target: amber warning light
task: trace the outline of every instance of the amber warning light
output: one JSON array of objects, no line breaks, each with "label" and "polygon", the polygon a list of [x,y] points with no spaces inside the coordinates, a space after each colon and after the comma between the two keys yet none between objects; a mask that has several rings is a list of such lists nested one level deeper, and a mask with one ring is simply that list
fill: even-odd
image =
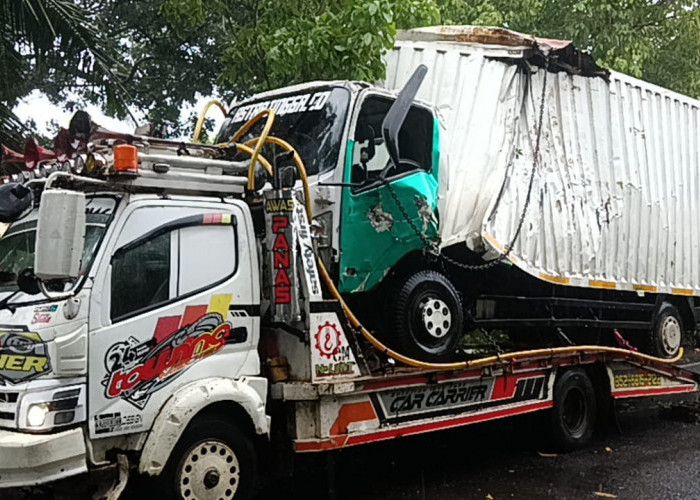
[{"label": "amber warning light", "polygon": [[129,175],[134,176],[138,175],[138,148],[135,146],[127,144],[122,144],[114,146],[114,173],[120,175]]}]

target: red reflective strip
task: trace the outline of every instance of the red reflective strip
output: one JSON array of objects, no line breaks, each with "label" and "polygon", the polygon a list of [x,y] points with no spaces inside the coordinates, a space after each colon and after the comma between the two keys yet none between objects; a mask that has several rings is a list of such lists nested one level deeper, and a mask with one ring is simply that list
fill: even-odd
[{"label": "red reflective strip", "polygon": [[180,324],[181,320],[181,316],[172,316],[168,317],[163,317],[159,318],[156,326],[155,331],[153,336],[158,343],[162,342],[164,340],[174,333],[178,331]]},{"label": "red reflective strip", "polygon": [[203,223],[204,225],[213,224],[221,224],[223,215],[221,214],[205,214],[203,219]]},{"label": "red reflective strip", "polygon": [[295,441],[295,451],[300,452],[308,452],[321,451],[386,440],[398,437],[407,436],[483,422],[551,408],[553,407],[553,401],[544,401],[536,403],[485,413],[418,425],[353,436],[339,436],[323,440],[305,441]]},{"label": "red reflective strip", "polygon": [[668,394],[688,392],[693,392],[697,390],[697,386],[689,385],[690,386],[685,386],[665,388],[657,388],[641,389],[617,391],[612,391],[612,396],[618,399],[642,396],[647,396]]},{"label": "red reflective strip", "polygon": [[179,326],[182,328],[191,325],[207,313],[208,307],[207,305],[201,305],[197,306],[187,306],[183,315],[182,320]]}]

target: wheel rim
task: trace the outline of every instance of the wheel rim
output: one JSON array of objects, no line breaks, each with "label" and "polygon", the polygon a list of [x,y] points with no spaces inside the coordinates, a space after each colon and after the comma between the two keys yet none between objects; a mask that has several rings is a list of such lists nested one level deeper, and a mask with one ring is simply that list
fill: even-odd
[{"label": "wheel rim", "polygon": [[240,464],[233,450],[226,444],[217,440],[207,440],[191,447],[184,456],[181,462],[176,479],[177,488],[181,498],[194,500],[225,499],[233,499],[240,483]]},{"label": "wheel rim", "polygon": [[448,305],[442,299],[427,297],[420,302],[419,307],[425,330],[430,336],[436,339],[442,339],[450,330],[452,323],[452,316]]},{"label": "wheel rim", "polygon": [[661,342],[665,353],[670,356],[675,355],[680,347],[681,341],[681,327],[679,322],[674,316],[667,316],[664,320],[661,326]]},{"label": "wheel rim", "polygon": [[585,433],[587,405],[585,395],[581,389],[574,387],[567,392],[562,404],[563,405],[562,420],[565,428],[571,437],[578,438]]}]

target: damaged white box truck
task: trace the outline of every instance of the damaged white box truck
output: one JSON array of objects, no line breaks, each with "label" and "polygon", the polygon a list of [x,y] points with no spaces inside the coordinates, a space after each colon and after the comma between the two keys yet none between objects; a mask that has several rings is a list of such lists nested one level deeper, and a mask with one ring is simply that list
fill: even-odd
[{"label": "damaged white box truck", "polygon": [[[590,56],[564,41],[540,39],[502,29],[446,26],[400,31],[394,49],[386,55],[386,89],[401,89],[420,64],[428,69],[397,138],[385,140],[382,125],[395,96],[390,90],[352,82],[318,82],[270,91],[234,106],[218,137],[222,142],[257,111],[271,106],[279,115],[272,132],[294,144],[309,166],[316,219],[325,239],[322,254],[341,290],[355,305],[363,319],[385,333],[386,342],[423,359],[449,359],[464,328],[507,328],[520,341],[610,343],[620,331],[641,348],[660,356],[675,356],[684,338],[691,342],[697,326],[700,285],[700,236],[692,229],[700,198],[698,135],[699,101],[598,66]],[[322,111],[314,106],[323,91],[329,95]],[[428,308],[426,297],[436,298],[438,307]],[[447,311],[437,319],[428,312]]]}]

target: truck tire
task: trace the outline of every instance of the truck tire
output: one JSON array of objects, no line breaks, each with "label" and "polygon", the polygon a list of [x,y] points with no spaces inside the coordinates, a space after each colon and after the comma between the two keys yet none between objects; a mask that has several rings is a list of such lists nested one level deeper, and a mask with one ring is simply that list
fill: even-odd
[{"label": "truck tire", "polygon": [[655,314],[649,339],[650,351],[652,355],[663,358],[673,358],[678,354],[683,340],[683,323],[680,313],[676,307],[669,302],[664,301]]},{"label": "truck tire", "polygon": [[550,415],[550,420],[553,443],[557,448],[563,451],[572,451],[583,447],[588,444],[593,434],[596,416],[596,399],[593,385],[587,373],[583,369],[578,368],[568,370],[558,375],[554,389],[554,405]]},{"label": "truck tire", "polygon": [[463,311],[459,295],[449,280],[441,273],[431,270],[421,270],[401,279],[397,284],[394,297],[391,303],[391,313],[390,324],[393,328],[393,335],[397,344],[396,348],[402,354],[423,360],[431,361],[444,359],[452,355],[463,331]]},{"label": "truck tire", "polygon": [[226,499],[245,500],[252,498],[256,481],[257,468],[255,449],[251,440],[233,424],[222,416],[213,415],[200,418],[188,426],[172,452],[162,473],[154,479],[152,486],[158,498],[192,500]]}]

